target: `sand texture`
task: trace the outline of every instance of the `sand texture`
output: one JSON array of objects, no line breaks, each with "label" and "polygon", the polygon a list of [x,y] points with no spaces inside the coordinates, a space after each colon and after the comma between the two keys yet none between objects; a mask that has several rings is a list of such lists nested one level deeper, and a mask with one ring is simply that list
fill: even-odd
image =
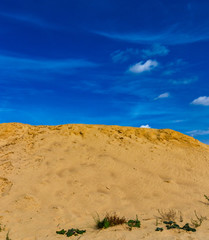
[{"label": "sand texture", "polygon": [[[74,124],[55,126],[34,126],[16,123],[0,124],[0,224],[6,227],[0,233],[0,239],[5,240],[8,229],[10,240],[53,240],[57,239],[104,240],[126,240],[151,239],[156,240],[161,239],[172,240],[185,239],[189,240],[198,239],[209,240],[209,220],[205,220],[196,232],[188,232],[174,229],[156,233],[156,217],[159,217],[158,209],[162,211],[174,210],[182,213],[183,221],[180,225],[191,222],[191,218],[195,218],[194,210],[199,215],[209,217],[209,202],[205,199],[204,194],[209,195],[209,146],[199,142],[193,138],[168,129],[162,130],[96,125],[79,125]],[[116,212],[120,217],[124,216],[128,219],[134,219],[137,214],[141,224],[141,228],[129,231],[126,225],[99,230],[95,228],[94,217],[98,214],[102,219],[107,212],[112,213]],[[55,232],[64,229],[74,228],[85,229],[86,233],[80,236],[66,237]],[[177,214],[176,222],[182,220]]]}]

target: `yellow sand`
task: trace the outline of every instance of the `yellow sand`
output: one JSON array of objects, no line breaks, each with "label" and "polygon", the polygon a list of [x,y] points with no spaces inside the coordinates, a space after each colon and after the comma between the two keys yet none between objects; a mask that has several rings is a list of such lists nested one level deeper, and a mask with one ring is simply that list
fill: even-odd
[{"label": "yellow sand", "polygon": [[[190,222],[191,218],[195,219],[194,210],[200,215],[209,217],[209,206],[203,194],[209,195],[209,146],[181,133],[167,129],[161,130],[113,126],[87,125],[34,126],[16,123],[0,124],[0,224],[7,226],[0,233],[0,239],[6,239],[6,234],[10,229],[9,236],[12,240],[45,240],[66,239],[68,237],[56,234],[57,230],[73,228],[86,229],[86,233],[80,237],[73,237],[69,239],[104,240],[113,240],[164,239],[168,240],[181,239],[209,239],[209,221],[204,221],[195,233],[175,230],[165,230],[161,232],[155,232],[156,224],[156,216],[159,216],[158,209],[165,211],[172,209],[182,212],[183,223]],[[102,230],[96,230],[94,218],[98,213],[101,218],[107,213],[116,212],[120,217],[124,216],[128,219],[134,219],[137,213],[142,228],[129,231],[125,225]]]}]

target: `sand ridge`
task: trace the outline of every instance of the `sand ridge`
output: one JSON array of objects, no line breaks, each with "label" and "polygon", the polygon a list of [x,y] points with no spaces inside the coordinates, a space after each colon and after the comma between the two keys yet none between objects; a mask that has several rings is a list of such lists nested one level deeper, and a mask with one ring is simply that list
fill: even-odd
[{"label": "sand ridge", "polygon": [[[167,129],[161,130],[114,126],[71,124],[55,126],[34,126],[17,123],[0,124],[0,185],[1,221],[10,231],[11,239],[21,240],[64,239],[63,236],[56,235],[56,229],[75,227],[87,229],[87,233],[83,235],[80,239],[208,239],[203,237],[209,230],[209,221],[202,224],[196,233],[184,233],[178,234],[171,232],[155,233],[155,217],[158,213],[156,209],[177,209],[183,213],[185,221],[194,216],[194,210],[203,215],[209,215],[209,207],[205,203],[204,194],[209,194],[208,186],[209,180],[209,146],[199,142],[193,138],[175,131]],[[116,212],[120,215],[129,218],[134,218],[137,213],[142,225],[140,230],[128,231],[122,227],[99,231],[95,229],[95,223],[92,217],[97,213],[102,217],[107,212]],[[5,239],[5,232],[1,231],[0,238]]]}]

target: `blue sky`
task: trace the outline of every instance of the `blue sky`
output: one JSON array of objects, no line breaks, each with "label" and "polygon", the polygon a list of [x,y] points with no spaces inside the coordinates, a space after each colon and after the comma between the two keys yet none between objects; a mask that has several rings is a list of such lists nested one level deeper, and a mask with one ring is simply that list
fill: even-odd
[{"label": "blue sky", "polygon": [[1,31],[0,44],[0,122],[19,122],[33,124],[44,124],[53,125],[69,123],[105,124],[139,127],[143,125],[147,125],[153,128],[170,128],[192,136],[204,142],[209,144],[209,43],[209,2],[205,0],[178,0],[174,1],[160,0],[93,0],[89,1],[83,0],[0,0],[0,27]]}]

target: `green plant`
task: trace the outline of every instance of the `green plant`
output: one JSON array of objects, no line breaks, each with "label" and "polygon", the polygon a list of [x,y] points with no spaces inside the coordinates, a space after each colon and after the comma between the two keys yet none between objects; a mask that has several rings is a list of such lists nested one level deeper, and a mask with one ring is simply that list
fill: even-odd
[{"label": "green plant", "polygon": [[182,227],[179,226],[176,222],[172,221],[165,221],[163,222],[166,226],[167,230],[174,229],[182,229],[182,230],[195,232],[196,230],[195,228],[191,228],[189,225],[189,223],[187,223]]},{"label": "green plant", "polygon": [[11,240],[9,237],[9,231],[8,231],[6,236],[6,240]]},{"label": "green plant", "polygon": [[59,231],[56,231],[57,234],[66,235],[68,237],[73,236],[77,236],[78,234],[82,234],[86,232],[86,230],[82,230],[71,228],[72,229],[68,229],[67,231],[63,229]]},{"label": "green plant", "polygon": [[63,229],[59,231],[56,231],[57,234],[63,235],[67,232]]},{"label": "green plant", "polygon": [[162,232],[163,230],[163,228],[158,227],[154,230],[157,231],[158,231]]},{"label": "green plant", "polygon": [[207,201],[209,201],[209,197],[206,195],[203,196],[205,197]]},{"label": "green plant", "polygon": [[186,230],[184,231],[189,231],[196,232],[196,229],[195,228],[191,228],[189,225],[189,223],[187,223],[180,229]]},{"label": "green plant", "polygon": [[79,235],[77,234],[82,234],[86,232],[86,230],[72,229],[74,228],[70,229],[66,232],[66,236],[69,237],[74,235],[75,236]]},{"label": "green plant", "polygon": [[121,218],[116,215],[116,213],[115,213],[111,215],[107,213],[103,220],[100,220],[99,215],[98,218],[96,220],[96,225],[98,229],[107,228],[112,226],[119,225],[126,223],[126,221],[125,217],[123,217]]},{"label": "green plant", "polygon": [[131,231],[132,227],[135,227],[140,228],[140,224],[141,224],[139,220],[138,221],[138,217],[136,214],[136,220],[129,220],[127,223],[130,228]]},{"label": "green plant", "polygon": [[200,215],[199,217],[196,212],[197,211],[194,211],[196,219],[191,219],[191,224],[196,228],[200,226],[201,226],[202,222],[205,220],[207,220],[207,217],[204,217]]},{"label": "green plant", "polygon": [[169,230],[170,229],[176,229],[174,228],[178,229],[182,229],[180,227],[176,222],[172,221],[165,221],[162,223],[166,224],[166,228]]}]

